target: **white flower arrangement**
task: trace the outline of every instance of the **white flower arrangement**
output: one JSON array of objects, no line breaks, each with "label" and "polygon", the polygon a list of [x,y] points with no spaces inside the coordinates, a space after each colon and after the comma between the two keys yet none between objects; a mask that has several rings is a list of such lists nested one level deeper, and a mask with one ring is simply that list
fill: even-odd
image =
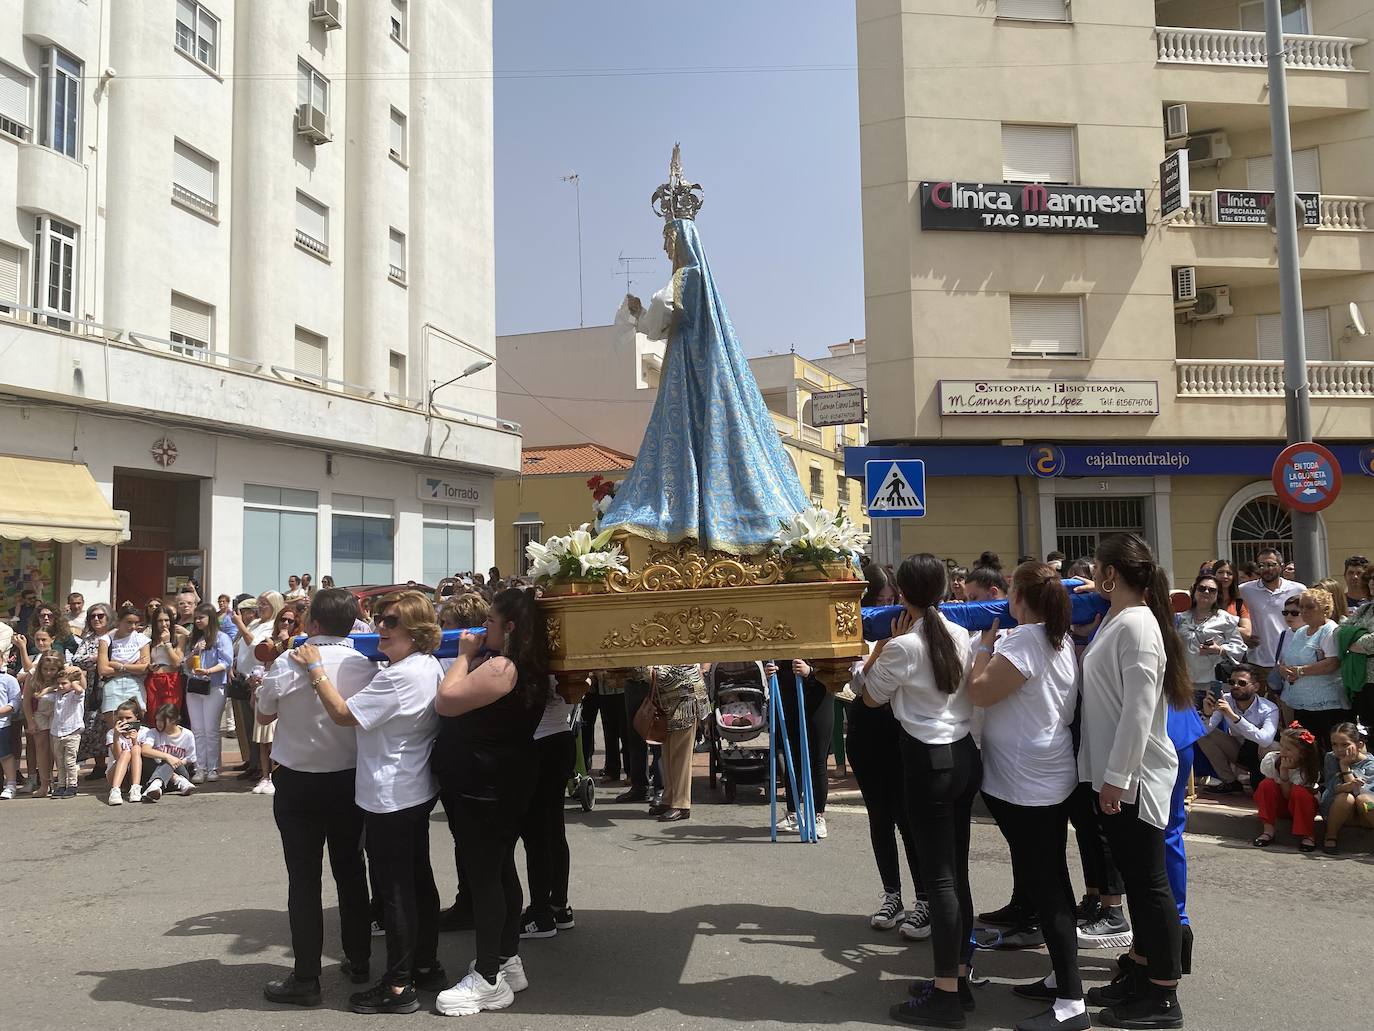
[{"label": "white flower arrangement", "polygon": [[532,542],[526,546],[526,554],[530,562],[529,575],[541,580],[564,580],[571,579],[602,580],[613,570],[629,572],[620,545],[610,543],[613,528],[593,537],[590,524],[585,523],[567,535],[551,537],[542,544]]},{"label": "white flower arrangement", "polygon": [[782,556],[817,563],[854,560],[870,540],[870,535],[861,531],[842,513],[833,513],[826,509],[812,506],[797,514],[789,521],[781,522],[780,529],[773,539],[773,543]]}]

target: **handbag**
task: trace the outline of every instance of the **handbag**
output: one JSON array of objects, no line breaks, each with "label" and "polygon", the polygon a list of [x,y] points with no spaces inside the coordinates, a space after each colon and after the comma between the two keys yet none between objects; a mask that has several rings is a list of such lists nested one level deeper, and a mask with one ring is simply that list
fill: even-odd
[{"label": "handbag", "polygon": [[635,730],[647,744],[661,745],[669,734],[667,716],[659,710],[656,669],[651,671],[651,691],[637,710],[632,721]]},{"label": "handbag", "polygon": [[248,678],[238,673],[234,673],[227,682],[226,697],[231,700],[248,701],[251,696]]},{"label": "handbag", "polygon": [[1276,649],[1275,664],[1271,669],[1266,680],[1266,685],[1269,690],[1271,698],[1280,697],[1286,685],[1285,681],[1279,669],[1283,647],[1288,632],[1286,628],[1281,634]]},{"label": "handbag", "polygon": [[188,694],[205,696],[211,694],[211,678],[207,675],[191,672],[185,675],[185,689]]}]

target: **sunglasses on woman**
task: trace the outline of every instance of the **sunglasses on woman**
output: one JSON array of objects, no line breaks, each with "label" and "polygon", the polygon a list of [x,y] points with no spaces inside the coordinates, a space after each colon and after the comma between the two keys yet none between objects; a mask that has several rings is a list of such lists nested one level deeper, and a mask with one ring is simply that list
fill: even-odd
[{"label": "sunglasses on woman", "polygon": [[401,624],[401,618],[393,614],[388,614],[377,619],[377,626],[382,629],[391,630],[398,628]]},{"label": "sunglasses on woman", "polygon": [[1296,616],[1300,615],[1300,610],[1296,609],[1284,608],[1283,611],[1283,615],[1288,616]]}]

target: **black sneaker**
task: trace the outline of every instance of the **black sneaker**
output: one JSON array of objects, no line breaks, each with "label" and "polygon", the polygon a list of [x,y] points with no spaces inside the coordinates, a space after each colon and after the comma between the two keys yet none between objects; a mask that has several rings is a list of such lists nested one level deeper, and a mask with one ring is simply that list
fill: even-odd
[{"label": "black sneaker", "polygon": [[553,914],[546,909],[537,912],[528,908],[522,918],[522,924],[520,934],[520,938],[550,938],[556,936],[559,931]]},{"label": "black sneaker", "polygon": [[632,787],[618,795],[612,800],[616,803],[636,803],[648,801],[648,794],[647,789]]},{"label": "black sneaker", "polygon": [[980,925],[984,926],[1005,927],[1015,927],[1034,921],[1034,915],[1013,901],[999,909],[979,914],[977,918]]},{"label": "black sneaker", "polygon": [[263,993],[266,1000],[274,1003],[310,1007],[318,1006],[321,1002],[321,992],[319,979],[297,979],[293,973],[283,979],[269,982],[264,986]]},{"label": "black sneaker", "polygon": [[1078,945],[1082,948],[1129,948],[1133,943],[1133,934],[1132,929],[1121,907],[1117,906],[1103,906],[1097,919],[1077,928]]},{"label": "black sneaker", "polygon": [[966,1027],[963,1005],[957,992],[948,992],[935,988],[931,981],[922,993],[892,1007],[889,1012],[891,1019],[914,1026],[962,1029]]},{"label": "black sneaker", "polygon": [[85,775],[83,779],[88,782],[93,782],[107,779],[107,772],[103,765],[97,765],[91,772]]},{"label": "black sneaker", "polygon": [[1022,998],[1038,1001],[1054,1002],[1058,997],[1058,988],[1048,988],[1043,978],[1035,982],[1015,985],[1012,988],[1013,993]]},{"label": "black sneaker", "polygon": [[1144,993],[1146,984],[1148,983],[1145,966],[1137,963],[1126,954],[1118,958],[1116,975],[1107,985],[1090,988],[1086,996],[1087,1004],[1091,1006],[1108,1007],[1115,1006],[1131,1000]]},{"label": "black sneaker", "polygon": [[1182,1028],[1183,1016],[1175,988],[1168,988],[1147,982],[1145,990],[1137,997],[1102,1010],[1098,1016],[1099,1022],[1107,1026],[1131,1029],[1169,1029]]},{"label": "black sneaker", "polygon": [[380,983],[367,990],[351,995],[349,1001],[350,1008],[353,1012],[363,1014],[405,1014],[417,1012],[420,1005],[415,987],[409,984],[399,993],[393,993],[390,986],[384,983]]},{"label": "black sneaker", "polygon": [[370,980],[369,962],[356,963],[345,958],[340,965],[340,973],[354,984],[365,984]]},{"label": "black sneaker", "polygon": [[474,919],[471,905],[455,901],[454,905],[440,911],[439,915],[438,928],[440,932],[452,932],[470,930],[474,929]]},{"label": "black sneaker", "polygon": [[972,937],[975,948],[987,950],[1010,950],[1040,947],[1045,944],[1044,935],[1036,925],[1030,924],[1011,929],[986,928],[980,927],[974,929]]},{"label": "black sneaker", "polygon": [[1061,1021],[1056,1016],[1053,1007],[1015,1024],[1015,1031],[1091,1031],[1092,1026],[1091,1019],[1085,1011]]},{"label": "black sneaker", "polygon": [[[958,995],[961,1006],[965,1012],[972,1011],[976,1008],[976,1003],[966,976],[960,976],[958,980]],[[919,998],[929,989],[934,989],[933,981],[929,979],[915,979],[909,986],[908,993],[913,998]]]},{"label": "black sneaker", "polygon": [[573,929],[576,925],[572,908],[567,905],[560,907],[555,907],[553,911],[553,916],[556,928],[561,931]]},{"label": "black sneaker", "polygon": [[416,967],[413,972],[413,984],[418,991],[437,992],[447,989],[452,983],[449,979],[443,967],[436,963],[431,966],[422,968]]},{"label": "black sneaker", "polygon": [[1100,894],[1085,894],[1080,901],[1076,908],[1075,915],[1076,925],[1082,926],[1099,918],[1103,907]]},{"label": "black sneaker", "polygon": [[1244,790],[1242,783],[1239,781],[1222,782],[1217,788],[1207,789],[1209,794],[1219,795],[1236,794],[1243,794]]}]

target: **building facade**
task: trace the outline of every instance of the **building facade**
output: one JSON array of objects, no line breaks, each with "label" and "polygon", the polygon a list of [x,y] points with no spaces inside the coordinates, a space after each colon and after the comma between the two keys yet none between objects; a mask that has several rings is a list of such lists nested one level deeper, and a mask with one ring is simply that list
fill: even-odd
[{"label": "building facade", "polygon": [[[33,519],[34,536],[0,545],[49,571],[49,589],[140,603],[193,574],[211,593],[280,587],[290,572],[332,575],[339,584],[424,580],[490,564],[493,555],[494,473],[518,468],[519,429],[495,417],[491,78],[432,75],[446,68],[491,69],[491,4],[395,0],[150,0],[136,4],[97,0],[0,0],[0,306],[9,357],[0,370],[0,429],[7,454],[82,466],[127,528],[116,549]],[[9,497],[7,506],[42,510],[40,499]],[[444,389],[430,410],[430,388],[471,371]]]},{"label": "building facade", "polygon": [[[1262,4],[1240,0],[989,0],[858,0],[858,37],[870,432],[893,451],[850,451],[850,474],[875,457],[924,458],[928,480],[927,516],[901,522],[889,546],[971,558],[984,548],[1014,554],[1089,554],[1103,534],[1131,528],[1148,534],[1181,580],[1217,554],[1249,559],[1263,545],[1287,546],[1292,528],[1269,483],[1270,466],[1286,438],[1276,245],[1265,218],[1273,184]],[[1374,547],[1367,516],[1374,492],[1367,446],[1374,437],[1374,342],[1361,323],[1374,317],[1374,115],[1370,106],[1374,10],[1365,0],[1283,0],[1294,159],[1306,216],[1300,239],[1304,317],[1316,437],[1340,455],[1345,489],[1319,519],[1329,563]]]}]

